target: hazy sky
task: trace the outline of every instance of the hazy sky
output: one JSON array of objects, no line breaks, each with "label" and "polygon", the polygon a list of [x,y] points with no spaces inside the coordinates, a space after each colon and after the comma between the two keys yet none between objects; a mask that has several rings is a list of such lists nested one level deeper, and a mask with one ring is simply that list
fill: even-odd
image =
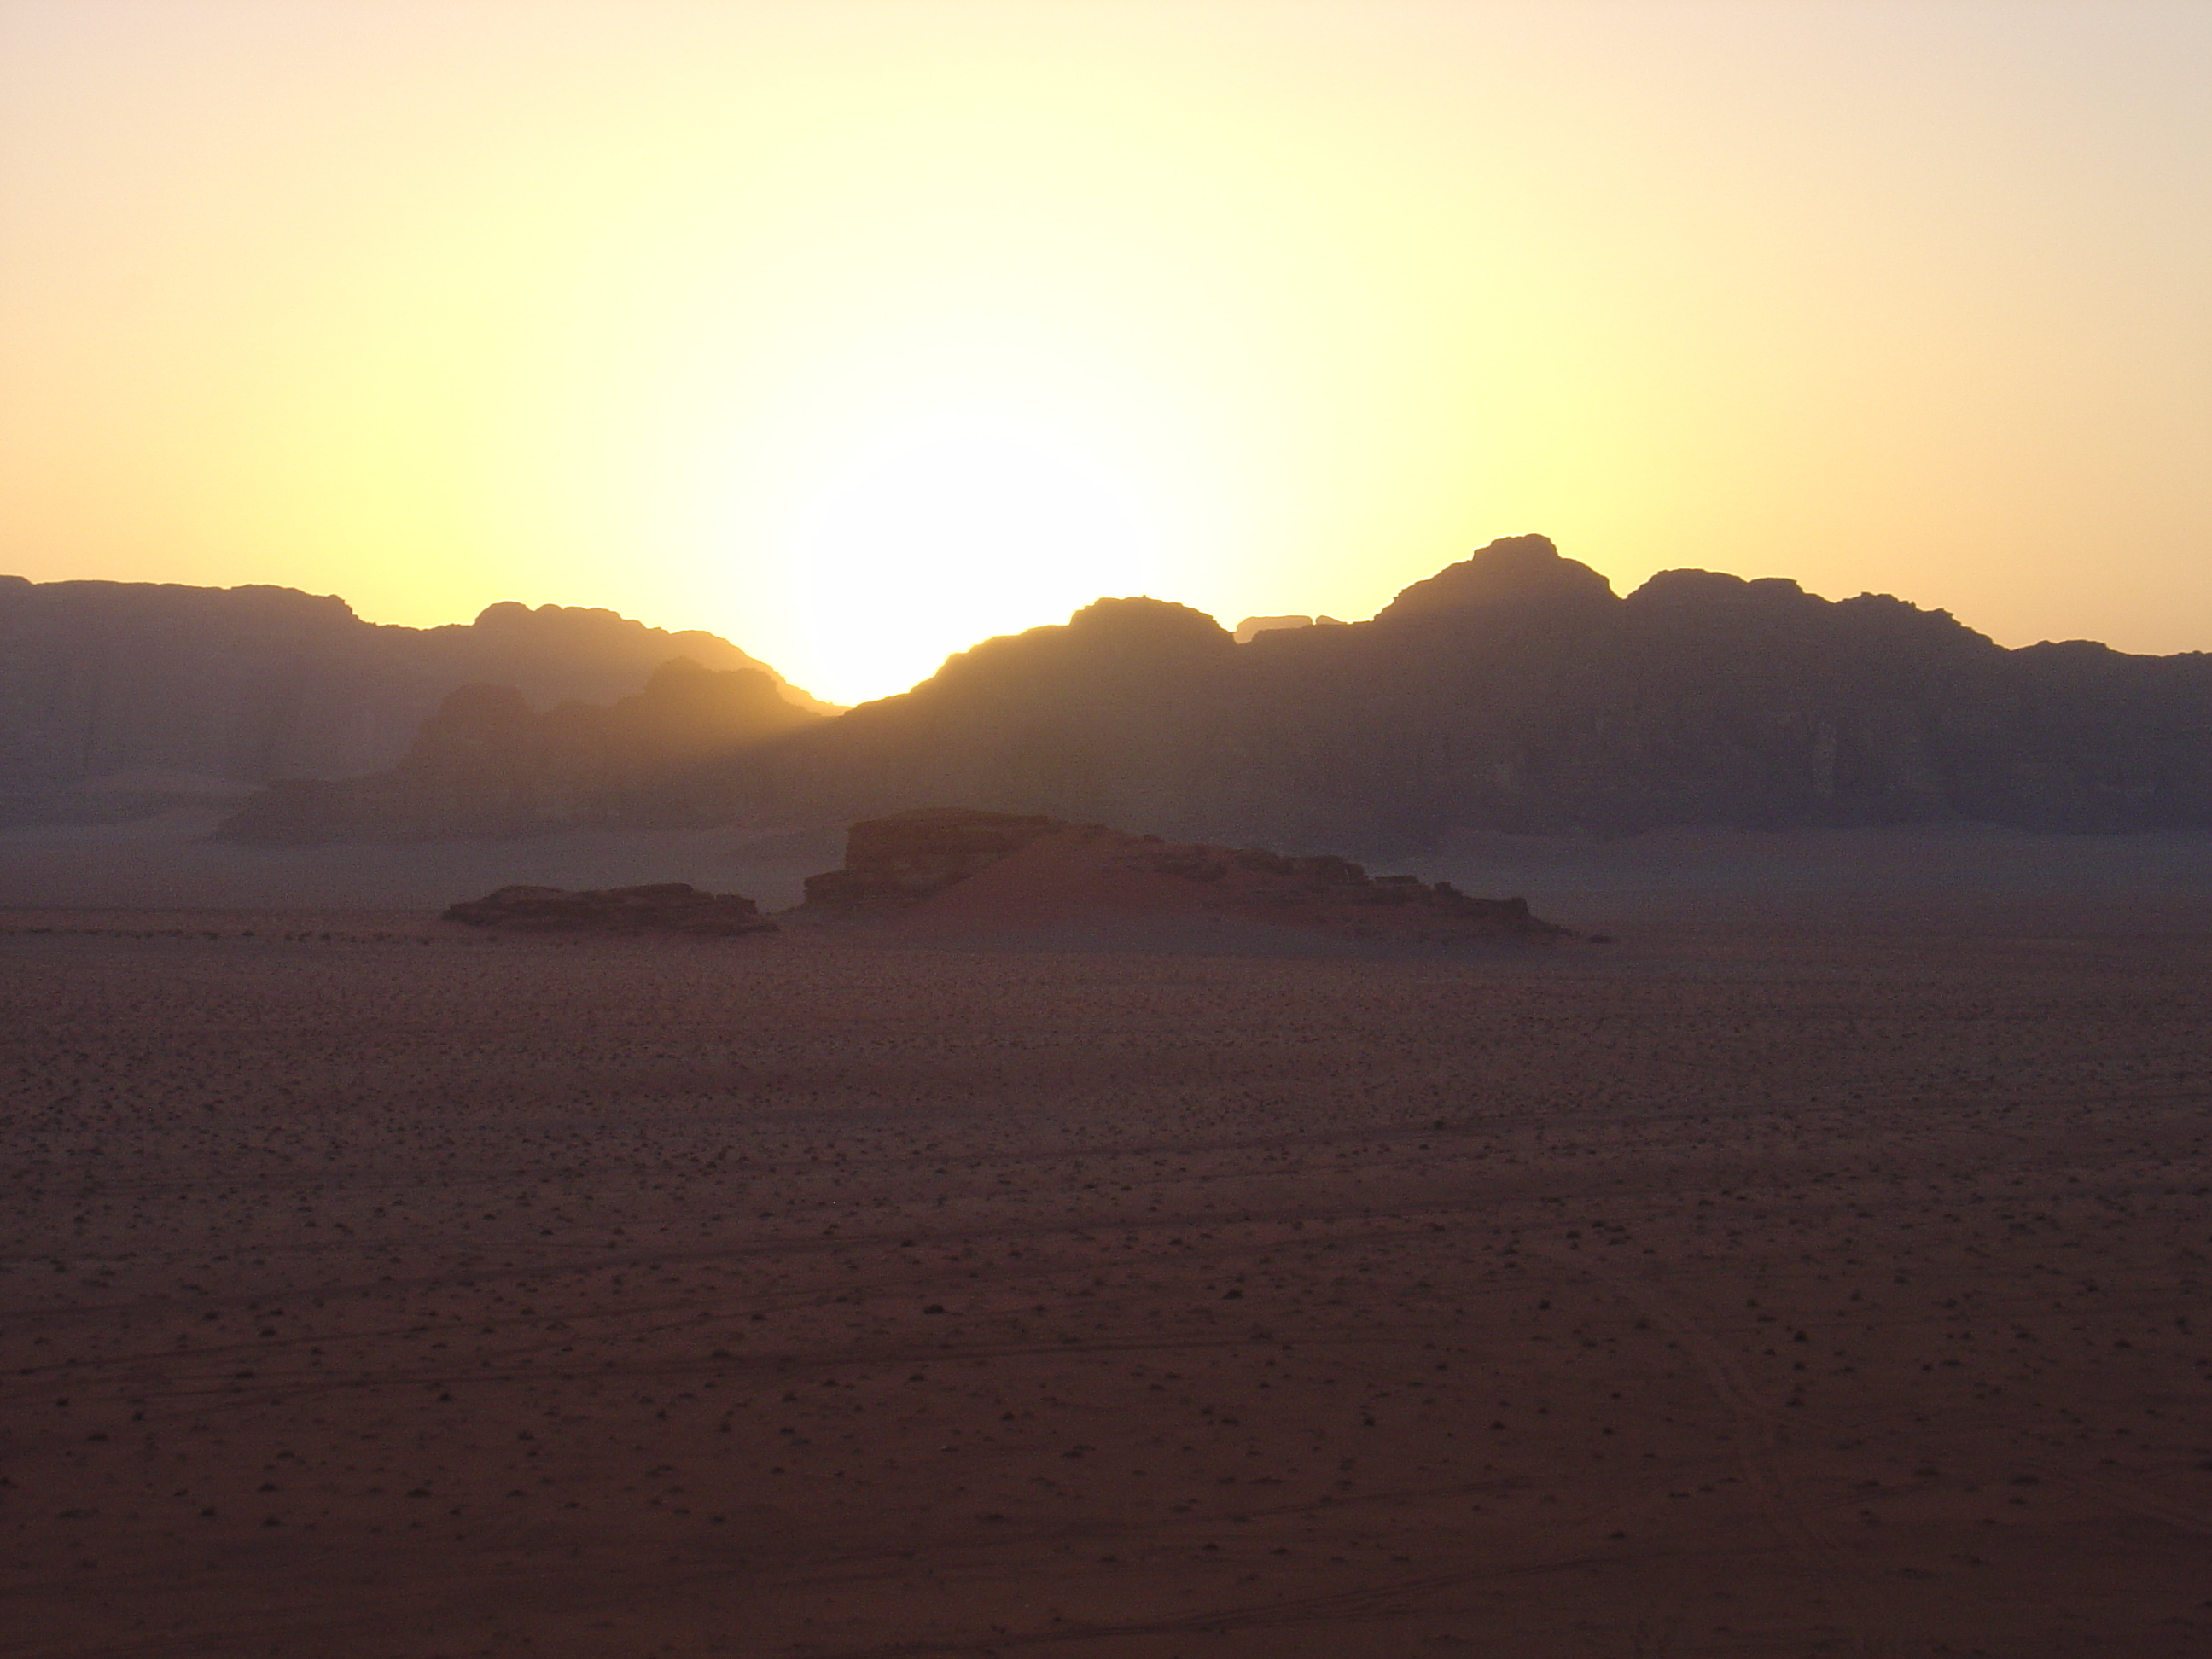
[{"label": "hazy sky", "polygon": [[0,0],[0,571],[335,591],[374,621],[457,621],[497,599],[588,604],[726,634],[822,695],[848,700],[898,689],[976,636],[1056,619],[1097,594],[1148,592],[1215,611],[1371,614],[1398,588],[1498,535],[1541,530],[1626,587],[1669,566],[1793,575],[1831,596],[1877,589],[1947,608],[2008,643],[2087,635],[2143,652],[2212,647],[2212,0],[1784,0],[1273,3],[743,0]]}]

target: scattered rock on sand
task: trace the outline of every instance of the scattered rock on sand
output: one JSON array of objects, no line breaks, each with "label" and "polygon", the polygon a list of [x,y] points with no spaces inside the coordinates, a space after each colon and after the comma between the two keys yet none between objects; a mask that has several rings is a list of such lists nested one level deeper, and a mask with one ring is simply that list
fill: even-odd
[{"label": "scattered rock on sand", "polygon": [[775,925],[760,917],[754,900],[738,895],[707,893],[682,882],[597,890],[571,890],[538,885],[509,885],[477,901],[456,903],[444,912],[444,919],[474,926],[538,931],[568,930],[607,933],[670,933],[721,936],[775,931]]}]

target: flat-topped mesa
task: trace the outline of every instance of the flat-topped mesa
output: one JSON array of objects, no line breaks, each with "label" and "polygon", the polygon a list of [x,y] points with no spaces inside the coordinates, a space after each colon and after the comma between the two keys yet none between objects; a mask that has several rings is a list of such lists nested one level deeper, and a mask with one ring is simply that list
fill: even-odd
[{"label": "flat-topped mesa", "polygon": [[1287,856],[1261,848],[1174,842],[1046,817],[940,807],[916,810],[851,825],[846,866],[806,879],[807,910],[939,922],[1020,918],[1036,924],[1195,913],[1367,935],[1395,935],[1437,942],[1479,937],[1557,938],[1567,931],[1531,915],[1524,898],[1475,898],[1447,883],[1426,884],[1412,876],[1371,876],[1358,864],[1335,855]]},{"label": "flat-topped mesa", "polygon": [[996,813],[963,808],[921,808],[854,823],[848,829],[845,866],[810,877],[805,881],[805,903],[810,907],[855,911],[892,911],[913,904],[975,873],[1042,836],[1074,828],[1053,817]]},{"label": "flat-topped mesa", "polygon": [[1370,907],[1403,912],[1403,920],[1417,924],[1428,918],[1480,925],[1484,931],[1533,935],[1563,935],[1569,931],[1533,916],[1523,896],[1492,900],[1468,895],[1447,881],[1430,884],[1409,875],[1370,875],[1359,865],[1334,854],[1287,857],[1262,848],[1227,849],[1215,847],[1158,843],[1139,838],[1116,860],[1122,866],[1201,883],[1221,883],[1237,900],[1352,921]]},{"label": "flat-topped mesa", "polygon": [[538,885],[509,885],[478,900],[453,904],[443,913],[444,919],[472,926],[527,931],[574,931],[628,934],[665,933],[721,937],[777,931],[775,924],[760,916],[755,901],[740,895],[708,893],[683,883],[666,883],[609,890],[573,890]]}]

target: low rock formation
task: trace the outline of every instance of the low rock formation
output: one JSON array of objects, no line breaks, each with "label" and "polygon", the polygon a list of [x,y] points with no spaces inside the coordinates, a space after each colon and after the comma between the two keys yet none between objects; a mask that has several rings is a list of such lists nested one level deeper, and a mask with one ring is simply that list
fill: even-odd
[{"label": "low rock formation", "polygon": [[1042,817],[947,808],[915,810],[852,825],[845,867],[807,878],[805,910],[817,914],[927,919],[957,931],[1106,922],[1151,916],[1202,915],[1320,929],[1355,935],[1445,942],[1477,938],[1552,939],[1567,931],[1533,916],[1523,898],[1486,899],[1403,875],[1371,876],[1358,864],[1334,855],[1290,857],[1261,848],[1174,842]]},{"label": "low rock formation", "polygon": [[775,924],[761,917],[753,900],[738,895],[709,893],[679,882],[597,890],[572,890],[538,885],[509,885],[481,899],[453,904],[443,913],[446,920],[477,927],[532,932],[571,931],[628,934],[657,933],[725,937],[775,931]]},{"label": "low rock formation", "polygon": [[1039,838],[1070,827],[1048,817],[999,814],[960,808],[917,809],[854,824],[848,829],[846,862],[842,868],[806,878],[805,888],[808,905],[847,911],[891,911],[904,908],[973,875]]}]

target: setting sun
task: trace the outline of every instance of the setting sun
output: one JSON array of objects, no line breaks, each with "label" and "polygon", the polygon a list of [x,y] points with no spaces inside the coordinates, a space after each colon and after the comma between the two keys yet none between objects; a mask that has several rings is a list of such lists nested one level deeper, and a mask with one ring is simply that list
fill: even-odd
[{"label": "setting sun", "polygon": [[1054,621],[1097,595],[1150,591],[1216,612],[1370,614],[1399,588],[1495,534],[1541,529],[1625,586],[1668,566],[1795,574],[1823,592],[1893,590],[1955,610],[2008,641],[2087,633],[2139,651],[2201,647],[2212,590],[2202,378],[2212,270],[2202,12],[2146,5],[2019,8],[1997,28],[1968,7],[1364,3],[584,3],[21,0],[0,11],[0,172],[12,231],[0,261],[0,542],[21,574],[310,586],[381,622],[450,622],[500,599],[604,605],[662,625],[708,627],[840,701],[890,693],[984,634]]},{"label": "setting sun", "polygon": [[1107,588],[1155,587],[1176,530],[1175,503],[1129,459],[1057,412],[963,404],[950,392],[844,436],[794,483],[789,525],[776,550],[793,592],[784,602],[803,618],[786,671],[836,697],[904,687],[933,670],[947,640],[1018,629],[1063,614]]},{"label": "setting sun", "polygon": [[779,416],[771,423],[729,409],[671,433],[669,478],[656,494],[668,506],[667,542],[689,548],[701,588],[713,608],[765,611],[787,619],[777,665],[821,696],[854,702],[905,688],[973,639],[1055,620],[1104,592],[1171,592],[1200,564],[1229,515],[1204,475],[1225,449],[1192,420],[1193,391],[1112,362],[1096,341],[1000,319],[969,327],[878,333],[811,357],[775,396],[752,395]]},{"label": "setting sun", "polygon": [[1553,1659],[1830,1654],[2206,1659],[2206,1307],[2212,839],[2212,0],[0,0],[0,1250],[4,1659],[179,1654],[607,1659],[1028,1654],[1034,1659]]}]

